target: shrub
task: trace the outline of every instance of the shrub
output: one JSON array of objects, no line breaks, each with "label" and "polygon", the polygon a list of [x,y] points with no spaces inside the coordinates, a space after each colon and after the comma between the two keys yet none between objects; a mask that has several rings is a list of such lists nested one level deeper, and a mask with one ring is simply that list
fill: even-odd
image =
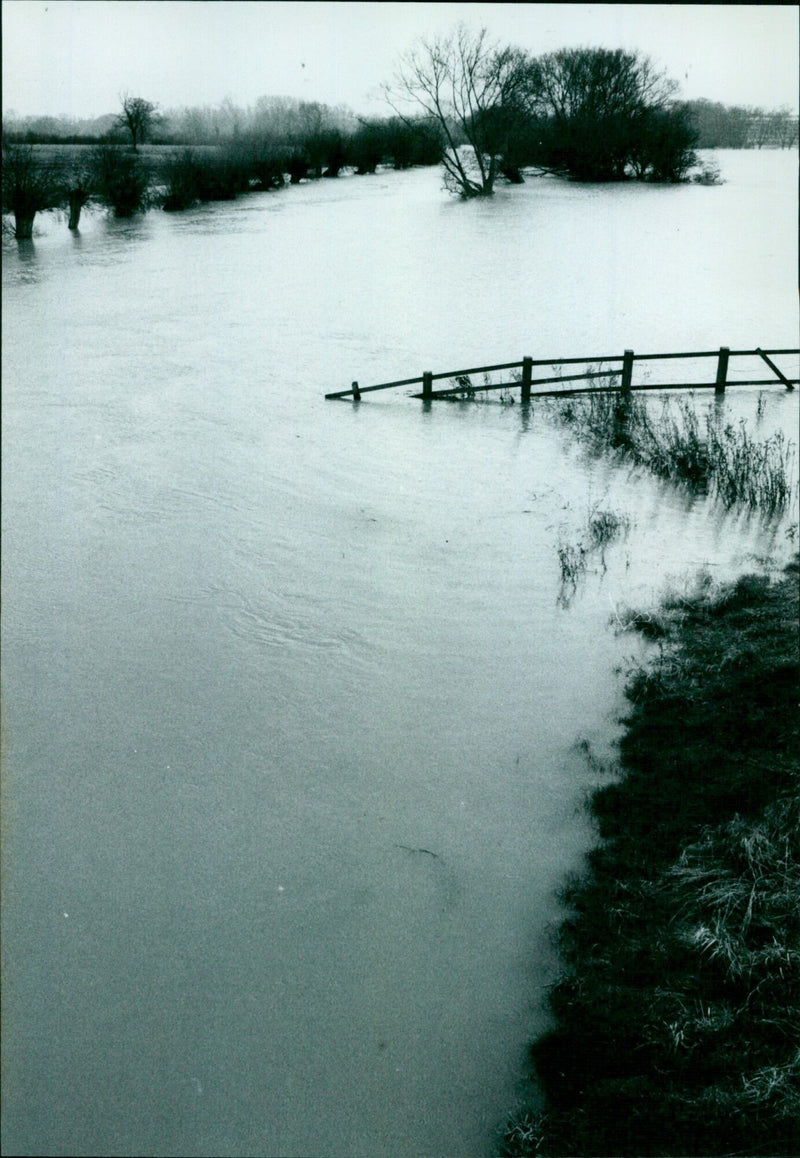
[{"label": "shrub", "polygon": [[697,172],[693,173],[691,179],[694,184],[709,185],[718,185],[723,183],[719,165],[714,161],[707,161],[700,164]]},{"label": "shrub", "polygon": [[348,153],[351,163],[355,166],[357,175],[363,175],[373,173],[384,158],[385,153],[386,139],[380,122],[366,121],[361,124],[356,132],[350,138],[348,142]]},{"label": "shrub", "polygon": [[223,160],[229,168],[229,178],[239,193],[252,188],[263,190],[279,188],[284,184],[285,149],[274,143],[268,135],[253,132],[235,139],[223,150]]},{"label": "shrub", "polygon": [[139,157],[120,146],[99,145],[92,152],[93,182],[99,202],[112,209],[116,217],[125,218],[147,209],[149,204],[150,172],[145,162]]},{"label": "shrub", "polygon": [[165,192],[162,206],[165,211],[183,210],[190,207],[201,200],[201,164],[192,150],[187,149],[169,161],[165,167]]},{"label": "shrub", "polygon": [[224,155],[201,160],[198,166],[198,196],[200,201],[226,201],[236,199],[239,193],[246,191],[250,187],[246,171],[240,160],[230,155]]}]

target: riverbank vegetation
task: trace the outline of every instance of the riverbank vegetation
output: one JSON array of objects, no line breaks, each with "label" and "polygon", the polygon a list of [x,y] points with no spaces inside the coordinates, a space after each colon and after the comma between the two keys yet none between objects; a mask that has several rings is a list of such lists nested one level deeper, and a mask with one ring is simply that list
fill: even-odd
[{"label": "riverbank vegetation", "polygon": [[143,144],[139,136],[135,150],[112,138],[92,143],[43,145],[11,140],[5,135],[3,146],[3,213],[14,219],[14,234],[19,241],[31,239],[36,212],[70,208],[70,229],[77,229],[82,207],[92,204],[108,209],[117,217],[157,207],[176,212],[204,202],[231,200],[247,192],[271,190],[306,180],[337,177],[346,167],[359,176],[374,173],[381,164],[398,170],[437,163],[440,157],[439,137],[428,123],[418,121],[405,124],[395,119],[361,124],[348,136],[326,123],[322,106],[315,106],[317,128],[293,137],[267,131],[244,133],[218,144],[186,146]]},{"label": "riverbank vegetation", "polygon": [[589,511],[584,525],[576,534],[560,537],[557,547],[560,574],[559,605],[568,606],[576,592],[579,580],[594,561],[602,570],[606,571],[605,548],[627,533],[631,525],[631,519],[622,513],[594,504]]},{"label": "riverbank vegetation", "polygon": [[620,745],[618,774],[595,791],[590,802],[601,842],[589,855],[585,874],[570,883],[563,894],[570,911],[558,934],[565,973],[549,995],[555,1026],[531,1048],[544,1105],[516,1116],[504,1135],[502,1155],[797,1155],[800,1112],[800,740],[798,648],[798,560],[776,578],[750,574],[721,589],[704,576],[690,595],[672,595],[654,615],[621,615],[618,622],[658,640],[655,658],[630,672],[626,691],[630,707]]},{"label": "riverbank vegetation", "polygon": [[50,118],[5,118],[3,129],[3,212],[14,219],[14,234],[20,241],[32,238],[35,214],[51,209],[68,209],[69,229],[78,229],[82,208],[95,203],[122,217],[158,205],[169,211],[315,179],[336,177],[346,169],[362,177],[385,165],[398,169],[442,163],[446,188],[462,198],[492,194],[497,182],[522,183],[526,169],[584,181],[720,182],[718,171],[697,164],[696,145],[735,140],[785,146],[797,141],[787,111],[745,110],[747,117],[708,102],[680,103],[675,84],[638,53],[603,49],[572,49],[535,58],[515,47],[491,44],[484,29],[474,34],[461,25],[448,36],[419,44],[407,54],[386,94],[396,113],[384,118],[359,118],[347,109],[287,98],[262,97],[251,109],[240,109],[228,99],[217,108],[194,108],[161,113],[152,101],[124,94],[120,113],[77,124]]},{"label": "riverbank vegetation", "polygon": [[[70,205],[70,228],[77,229],[81,207],[95,201],[121,217],[158,203],[171,212],[253,190],[269,190],[311,179],[337,177],[345,168],[362,177],[387,164],[397,169],[442,163],[446,188],[462,198],[491,195],[497,182],[522,183],[525,169],[591,182],[637,180],[674,183],[688,180],[697,163],[697,110],[677,100],[677,85],[640,53],[600,48],[570,49],[535,57],[518,48],[492,43],[484,29],[473,33],[461,24],[448,35],[416,44],[402,59],[393,82],[385,86],[385,96],[395,115],[361,119],[345,108],[288,98],[262,97],[252,108],[240,109],[227,99],[219,107],[161,111],[153,101],[125,93],[119,113],[76,124],[51,118],[4,118],[3,155],[11,177],[3,183],[3,212],[14,216],[16,238],[30,239],[36,212]],[[24,167],[29,173],[24,193],[13,178]],[[73,182],[63,169],[81,168],[81,181]],[[786,117],[782,115],[780,141],[789,141]],[[116,158],[128,146],[137,163]],[[708,102],[695,102],[708,122]],[[706,169],[695,178],[713,185]],[[758,142],[773,140],[765,128]]]},{"label": "riverbank vegetation", "polygon": [[752,437],[743,419],[737,426],[725,423],[717,412],[709,409],[703,425],[692,398],[663,398],[660,409],[639,394],[619,390],[586,394],[555,402],[554,411],[559,421],[567,425],[577,437],[599,452],[612,451],[660,476],[702,493],[710,492],[727,507],[741,506],[770,515],[785,510],[796,491],[792,469],[795,447],[779,432],[763,440]]},{"label": "riverbank vegetation", "polygon": [[[194,147],[219,145],[235,136],[264,133],[265,126],[272,137],[276,125],[281,136],[291,136],[297,144],[303,135],[291,121],[303,121],[310,108],[320,109],[327,123],[334,122],[346,138],[356,135],[363,125],[385,127],[394,120],[394,132],[404,124],[396,118],[363,119],[343,106],[331,107],[284,97],[262,96],[250,107],[238,106],[229,98],[216,105],[173,108],[160,113],[150,129],[148,139],[156,145]],[[798,144],[798,115],[786,106],[775,108],[729,105],[704,99],[686,101],[684,105],[698,134],[697,149],[779,149],[796,148]],[[25,116],[10,110],[3,118],[3,140],[9,143],[47,144],[69,144],[124,143],[129,136],[117,112],[86,119],[49,116]]]}]

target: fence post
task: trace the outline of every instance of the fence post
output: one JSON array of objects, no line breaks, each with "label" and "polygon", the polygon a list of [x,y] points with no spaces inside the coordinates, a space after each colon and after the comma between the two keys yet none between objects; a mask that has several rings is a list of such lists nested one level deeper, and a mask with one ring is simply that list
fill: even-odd
[{"label": "fence post", "polygon": [[724,394],[725,389],[730,351],[729,347],[720,347],[719,351],[715,385],[715,394]]},{"label": "fence post", "polygon": [[521,394],[521,402],[525,403],[530,401],[531,393],[532,369],[532,359],[529,355],[523,358],[522,365]]},{"label": "fence post", "polygon": [[432,372],[427,371],[422,374],[422,396],[423,400],[430,400],[432,397]]},{"label": "fence post", "polygon": [[352,381],[352,387],[353,397],[354,401],[361,401],[361,394],[358,385],[358,381]]},{"label": "fence post", "polygon": [[621,384],[621,390],[628,391],[631,389],[632,381],[634,354],[634,350],[626,349],[624,353]]}]

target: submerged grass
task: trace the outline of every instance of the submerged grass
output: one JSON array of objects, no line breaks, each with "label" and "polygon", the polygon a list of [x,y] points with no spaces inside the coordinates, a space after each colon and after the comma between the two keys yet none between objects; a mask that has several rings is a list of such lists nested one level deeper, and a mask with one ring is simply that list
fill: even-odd
[{"label": "submerged grass", "polygon": [[750,575],[721,590],[704,578],[694,593],[671,599],[658,613],[660,644],[656,659],[631,673],[627,691],[631,707],[620,749],[620,778],[594,792],[591,804],[602,842],[590,855],[587,872],[564,890],[571,911],[558,933],[565,973],[550,995],[556,1027],[531,1048],[545,1102],[543,1112],[520,1113],[505,1131],[503,1155],[795,1155],[800,1153],[800,725],[798,711],[798,561],[777,579]]},{"label": "submerged grass", "polygon": [[738,425],[725,424],[711,411],[702,425],[691,398],[665,399],[659,414],[642,397],[627,391],[588,394],[556,403],[556,415],[581,438],[599,450],[612,449],[661,477],[681,483],[701,492],[709,491],[727,507],[740,505],[772,515],[785,509],[793,497],[792,468],[794,448],[780,431],[762,441],[751,436],[743,419]]},{"label": "submerged grass", "polygon": [[449,379],[447,389],[452,392],[443,396],[446,401],[465,401],[482,402],[491,401],[488,390],[497,391],[495,400],[502,405],[513,405],[515,400],[511,390],[511,384],[504,385],[496,383],[491,373],[483,372],[481,383],[475,383],[469,374],[459,374]]},{"label": "submerged grass", "polygon": [[559,602],[567,606],[580,579],[588,567],[591,560],[599,556],[601,564],[605,570],[605,547],[630,529],[630,519],[623,514],[595,505],[589,510],[586,522],[574,542],[559,541],[557,546],[560,574]]}]

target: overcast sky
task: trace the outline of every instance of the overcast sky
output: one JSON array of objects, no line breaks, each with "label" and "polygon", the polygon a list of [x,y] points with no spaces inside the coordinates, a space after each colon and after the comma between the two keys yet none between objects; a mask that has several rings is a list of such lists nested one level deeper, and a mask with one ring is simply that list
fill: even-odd
[{"label": "overcast sky", "polygon": [[358,113],[388,112],[377,98],[377,87],[391,75],[397,56],[418,37],[444,32],[460,20],[475,28],[486,26],[495,38],[538,54],[570,45],[638,49],[650,56],[678,82],[685,99],[704,97],[726,103],[798,108],[798,9],[795,5],[398,3],[177,0],[3,0],[3,109],[25,115],[65,115],[83,118],[118,111],[120,92],[143,96],[165,109],[196,105],[217,105],[225,96],[246,107],[262,95],[283,95],[349,106]]}]

